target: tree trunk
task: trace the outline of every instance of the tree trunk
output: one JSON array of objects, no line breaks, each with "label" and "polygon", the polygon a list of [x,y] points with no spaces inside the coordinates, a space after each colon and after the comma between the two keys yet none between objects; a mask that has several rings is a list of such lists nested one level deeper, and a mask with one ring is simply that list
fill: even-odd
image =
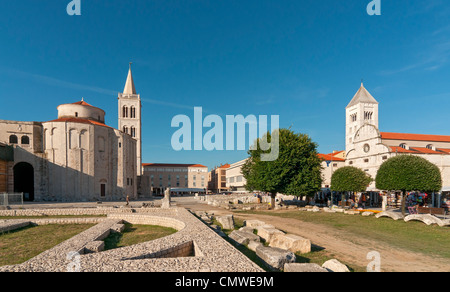
[{"label": "tree trunk", "polygon": [[274,210],[275,206],[276,191],[275,193],[271,192],[270,194],[271,198],[271,210]]},{"label": "tree trunk", "polygon": [[406,192],[407,191],[403,190],[402,198],[401,209],[402,215],[405,216],[406,214]]}]

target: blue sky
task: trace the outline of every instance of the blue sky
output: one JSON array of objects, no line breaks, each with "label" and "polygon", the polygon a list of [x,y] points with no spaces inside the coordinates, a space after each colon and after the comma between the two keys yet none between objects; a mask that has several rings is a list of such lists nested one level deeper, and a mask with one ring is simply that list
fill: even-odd
[{"label": "blue sky", "polygon": [[129,62],[133,62],[133,71],[136,87],[143,100],[143,162],[201,163],[211,167],[240,160],[247,156],[246,151],[173,151],[170,142],[175,129],[170,126],[173,117],[180,114],[193,116],[193,106],[202,106],[205,114],[232,115],[280,115],[280,127],[291,127],[294,131],[309,134],[319,145],[319,151],[325,153],[345,148],[345,108],[364,80],[365,86],[380,103],[380,127],[381,131],[450,135],[450,13],[450,3],[446,0],[382,0],[382,16],[368,16],[366,7],[370,0],[323,1],[311,0],[246,0],[206,1],[82,0],[82,16],[68,16],[65,9],[70,0],[22,0],[18,1],[1,1],[0,36],[0,93],[1,99],[0,120],[46,121],[56,119],[58,104],[80,101],[82,97],[88,102],[105,110],[107,124],[117,128],[117,93],[123,90]]}]

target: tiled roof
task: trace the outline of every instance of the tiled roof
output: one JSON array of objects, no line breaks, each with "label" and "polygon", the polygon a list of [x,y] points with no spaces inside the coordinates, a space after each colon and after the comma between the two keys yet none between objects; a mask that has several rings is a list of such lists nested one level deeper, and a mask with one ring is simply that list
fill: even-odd
[{"label": "tiled roof", "polygon": [[48,121],[51,122],[63,122],[78,123],[89,124],[106,127],[111,128],[113,127],[108,126],[105,124],[98,121],[87,119],[71,117],[66,117],[68,118],[61,118],[56,120]]},{"label": "tiled roof", "polygon": [[318,154],[319,158],[320,158],[325,161],[332,161],[345,162],[345,159],[344,159],[337,157],[333,156],[342,152],[341,150],[341,152],[329,154]]},{"label": "tiled roof", "polygon": [[410,147],[409,149],[405,149],[397,146],[398,147],[390,147],[391,152],[400,153],[420,154],[432,154],[445,155],[449,155],[450,153],[450,149],[438,149],[434,150],[423,147]]},{"label": "tiled roof", "polygon": [[436,135],[411,134],[401,133],[397,133],[381,132],[381,137],[382,139],[391,140],[397,140],[416,141],[420,141],[439,142],[449,142],[450,144],[450,136]]}]

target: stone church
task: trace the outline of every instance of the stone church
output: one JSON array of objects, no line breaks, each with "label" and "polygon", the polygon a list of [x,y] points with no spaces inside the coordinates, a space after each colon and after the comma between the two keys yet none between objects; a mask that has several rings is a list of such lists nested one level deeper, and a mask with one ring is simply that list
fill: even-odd
[{"label": "stone church", "polygon": [[[345,166],[353,166],[362,169],[375,178],[378,170],[382,163],[393,156],[400,155],[416,155],[425,158],[439,167],[443,180],[443,192],[450,191],[450,136],[423,134],[414,134],[383,132],[379,130],[379,103],[367,90],[362,83],[361,86],[346,108],[346,128],[345,143],[346,147],[345,151],[334,152],[330,154],[322,155],[324,161],[323,165],[324,169],[323,173],[325,185],[329,185],[332,171],[330,169],[334,171],[340,167]],[[368,189],[376,191],[375,182],[373,182]]]},{"label": "stone church", "polygon": [[82,100],[74,103],[59,105],[57,119],[45,122],[25,122],[0,120],[0,183],[0,192],[12,193],[16,192],[23,193],[25,201],[57,201],[61,202],[82,201],[102,201],[121,200],[127,197],[137,198],[137,181],[141,171],[141,99],[136,92],[130,66],[124,91],[118,95],[119,115],[118,130],[105,124],[105,111]]}]

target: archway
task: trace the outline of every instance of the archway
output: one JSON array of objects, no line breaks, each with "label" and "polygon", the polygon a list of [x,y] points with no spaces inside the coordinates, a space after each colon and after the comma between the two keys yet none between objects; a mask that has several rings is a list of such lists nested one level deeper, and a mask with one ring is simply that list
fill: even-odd
[{"label": "archway", "polygon": [[34,201],[34,170],[31,164],[24,162],[22,162],[15,165],[13,170],[14,172],[14,192],[19,193],[24,193],[24,201]]}]

